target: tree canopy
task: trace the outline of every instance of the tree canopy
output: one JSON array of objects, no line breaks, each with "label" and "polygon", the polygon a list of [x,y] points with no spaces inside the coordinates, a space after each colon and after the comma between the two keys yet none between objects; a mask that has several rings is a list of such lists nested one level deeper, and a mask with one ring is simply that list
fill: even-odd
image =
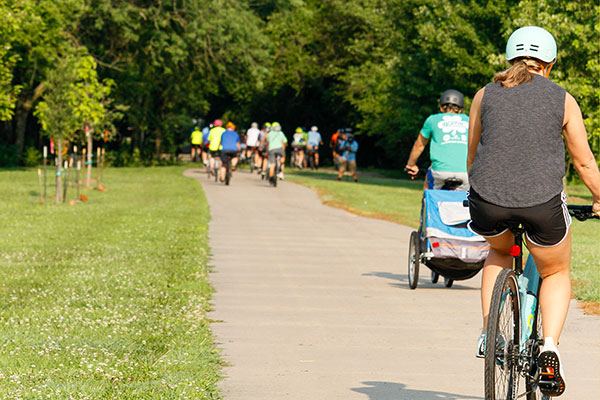
[{"label": "tree canopy", "polygon": [[[91,91],[97,94],[101,87],[110,87],[110,99],[103,91],[100,109],[82,105],[72,117],[106,122],[118,114],[114,147],[126,136],[145,158],[161,152],[173,152],[187,140],[192,118],[232,120],[242,127],[254,122],[278,120],[289,133],[297,126],[318,125],[326,136],[339,127],[353,127],[360,136],[363,161],[372,165],[397,166],[405,163],[410,146],[426,116],[437,111],[439,93],[453,87],[465,93],[467,111],[473,94],[492,79],[494,73],[507,67],[503,50],[509,34],[519,26],[538,25],[548,29],[556,37],[560,53],[550,78],[566,88],[579,101],[596,156],[600,153],[600,6],[597,1],[473,0],[448,1],[438,0],[169,0],[154,1],[124,0],[0,0],[0,120],[0,134],[19,157],[25,146],[40,146],[42,113],[33,113],[39,103],[49,105],[53,94],[48,88],[65,67],[60,58],[78,48],[88,55],[96,77],[88,81],[100,85]],[[80,85],[78,97],[89,95]]]}]

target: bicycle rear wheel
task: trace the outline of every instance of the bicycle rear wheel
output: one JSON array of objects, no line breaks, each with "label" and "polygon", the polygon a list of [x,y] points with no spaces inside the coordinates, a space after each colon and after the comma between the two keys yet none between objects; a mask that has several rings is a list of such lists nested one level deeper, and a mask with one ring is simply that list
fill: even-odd
[{"label": "bicycle rear wheel", "polygon": [[229,185],[232,171],[231,170],[232,166],[231,164],[231,160],[229,159],[227,163],[226,168],[225,184],[228,185]]},{"label": "bicycle rear wheel", "polygon": [[519,344],[520,338],[519,333],[520,329],[519,320],[519,299],[518,286],[515,274],[511,269],[503,269],[496,279],[491,301],[486,333],[485,360],[484,383],[486,400],[516,400],[517,394],[519,373],[517,367],[519,360]]},{"label": "bicycle rear wheel", "polygon": [[278,182],[280,170],[280,159],[278,156],[277,158],[274,170],[273,179],[273,186],[276,187]]}]

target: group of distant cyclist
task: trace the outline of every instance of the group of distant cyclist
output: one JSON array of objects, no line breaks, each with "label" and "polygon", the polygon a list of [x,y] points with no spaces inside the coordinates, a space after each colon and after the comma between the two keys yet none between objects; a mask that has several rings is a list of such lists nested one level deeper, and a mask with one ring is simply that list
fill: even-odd
[{"label": "group of distant cyclist", "polygon": [[[209,176],[228,184],[228,170],[235,171],[240,161],[248,163],[251,171],[256,171],[263,178],[274,184],[276,179],[283,180],[288,140],[279,122],[266,122],[260,129],[258,123],[253,122],[243,138],[237,133],[235,124],[228,122],[223,128],[223,120],[217,119],[203,129],[196,121],[190,135],[191,143],[191,160],[195,162],[201,161],[205,165]],[[309,128],[297,127],[292,137],[291,148],[291,166],[300,169],[310,168],[315,170],[319,168],[319,152],[323,145],[323,138],[316,125]],[[339,181],[347,170],[357,183],[356,160],[358,145],[350,128],[340,128],[332,136],[330,143],[334,163],[338,170]]]}]

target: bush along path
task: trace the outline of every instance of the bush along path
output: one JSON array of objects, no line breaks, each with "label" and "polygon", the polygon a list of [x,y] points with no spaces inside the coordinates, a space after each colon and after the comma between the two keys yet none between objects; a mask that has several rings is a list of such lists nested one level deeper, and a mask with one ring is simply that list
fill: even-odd
[{"label": "bush along path", "polygon": [[0,399],[211,399],[218,398],[216,383],[219,378],[220,359],[214,347],[207,318],[211,289],[207,281],[207,226],[209,215],[205,197],[199,185],[183,177],[181,168],[149,168],[145,169],[110,169],[103,178],[108,192],[88,191],[89,201],[76,206],[47,204],[44,208],[38,205],[37,182],[32,171],[0,171],[0,185],[7,189],[0,200],[1,236],[0,279]]}]

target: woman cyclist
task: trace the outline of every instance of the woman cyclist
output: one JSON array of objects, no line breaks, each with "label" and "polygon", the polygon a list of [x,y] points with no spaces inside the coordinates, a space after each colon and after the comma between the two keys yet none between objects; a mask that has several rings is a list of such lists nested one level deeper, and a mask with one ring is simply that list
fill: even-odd
[{"label": "woman cyclist", "polygon": [[[565,390],[564,375],[557,346],[566,317],[571,295],[570,269],[571,240],[569,228],[571,220],[567,211],[562,179],[565,173],[564,150],[565,142],[579,176],[593,195],[593,212],[600,215],[600,172],[589,146],[581,112],[576,101],[566,90],[550,81],[548,77],[556,59],[556,42],[550,33],[540,27],[528,26],[516,30],[509,38],[506,48],[506,58],[513,65],[507,70],[496,74],[494,81],[478,91],[473,100],[470,117],[468,162],[470,193],[471,229],[486,238],[492,248],[483,268],[481,296],[484,325],[486,328],[493,286],[501,269],[513,267],[509,249],[514,243],[514,235],[506,228],[509,222],[522,224],[526,231],[526,241],[542,279],[540,295],[544,341],[538,360],[541,373],[555,385],[539,385],[542,393],[553,396],[560,396]],[[483,356],[483,334],[477,356]]]}]

